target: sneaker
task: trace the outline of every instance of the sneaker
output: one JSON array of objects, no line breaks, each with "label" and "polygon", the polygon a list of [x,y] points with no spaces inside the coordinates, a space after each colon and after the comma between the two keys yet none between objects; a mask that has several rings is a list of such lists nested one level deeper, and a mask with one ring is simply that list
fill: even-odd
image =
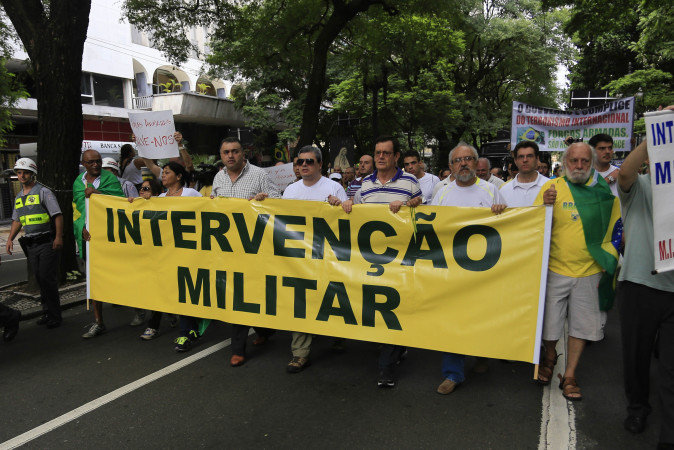
[{"label": "sneaker", "polygon": [[140,325],[144,323],[145,316],[145,312],[137,312],[132,320],[129,325],[132,326],[136,326]]},{"label": "sneaker", "polygon": [[191,339],[185,336],[182,336],[177,338],[174,342],[176,344],[174,348],[175,352],[187,352],[191,347],[192,343]]},{"label": "sneaker", "polygon": [[156,329],[151,328],[147,328],[144,332],[140,337],[141,339],[146,340],[151,340],[157,337],[158,335],[158,330]]},{"label": "sneaker", "polygon": [[36,324],[42,326],[42,325],[46,325],[49,319],[47,315],[45,314],[44,313],[36,322]]},{"label": "sneaker", "polygon": [[395,378],[390,370],[381,370],[377,382],[377,386],[380,388],[393,388],[396,386],[396,382]]},{"label": "sneaker", "polygon": [[103,334],[106,330],[105,325],[94,322],[90,327],[88,331],[81,336],[86,339],[95,337],[96,336]]}]

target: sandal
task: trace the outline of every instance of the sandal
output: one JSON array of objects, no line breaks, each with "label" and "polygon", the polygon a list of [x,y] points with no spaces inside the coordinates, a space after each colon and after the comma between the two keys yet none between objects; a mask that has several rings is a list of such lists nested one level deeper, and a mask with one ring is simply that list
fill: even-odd
[{"label": "sandal", "polygon": [[[563,391],[562,393],[565,398],[570,401],[582,401],[582,396],[580,388],[578,385],[575,377],[564,377],[563,378],[561,374],[557,374],[560,380],[559,388]],[[577,396],[571,396],[571,394],[577,394]]]},{"label": "sandal", "polygon": [[[551,381],[553,374],[554,368],[560,355],[555,352],[555,357],[552,359],[544,358],[542,362],[540,363],[539,368],[537,383],[543,385],[548,385]],[[545,378],[547,379],[541,379],[541,377]]]}]

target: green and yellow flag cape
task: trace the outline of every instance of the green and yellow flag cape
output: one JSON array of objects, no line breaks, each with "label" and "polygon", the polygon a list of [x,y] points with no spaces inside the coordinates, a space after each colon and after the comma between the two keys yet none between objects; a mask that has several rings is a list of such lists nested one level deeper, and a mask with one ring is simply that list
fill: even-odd
[{"label": "green and yellow flag cape", "polygon": [[592,182],[585,184],[576,184],[571,182],[565,177],[582,222],[586,244],[589,252],[595,260],[604,270],[598,287],[600,307],[601,311],[607,311],[612,307],[615,294],[615,278],[618,259],[618,249],[621,242],[623,230],[619,200],[614,196],[605,180],[593,168],[591,176]]},{"label": "green and yellow flag cape", "polygon": [[[75,239],[80,250],[80,257],[84,258],[85,253],[82,236],[82,231],[85,225],[86,216],[85,203],[85,190],[87,186],[82,182],[82,173],[75,180],[73,184],[73,217],[74,233]],[[97,190],[103,194],[123,197],[124,195],[118,179],[114,174],[106,170],[101,170],[100,183]]]}]

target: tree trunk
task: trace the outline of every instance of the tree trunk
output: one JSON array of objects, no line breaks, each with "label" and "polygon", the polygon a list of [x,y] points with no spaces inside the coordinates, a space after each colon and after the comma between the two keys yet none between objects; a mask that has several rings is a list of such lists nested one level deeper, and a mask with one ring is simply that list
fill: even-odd
[{"label": "tree trunk", "polygon": [[325,25],[321,30],[314,41],[312,62],[307,91],[302,117],[302,122],[299,134],[298,147],[311,144],[314,140],[318,123],[320,107],[325,89],[325,81],[327,58],[330,47],[343,28],[359,13],[366,11],[372,4],[381,4],[382,0],[353,0],[347,4],[340,0],[333,0],[334,8]]},{"label": "tree trunk", "polygon": [[0,0],[26,49],[33,67],[38,107],[38,137],[37,150],[38,180],[53,190],[63,214],[64,222],[64,247],[61,258],[61,279],[67,270],[77,269],[73,231],[72,184],[78,171],[82,139],[82,111],[80,93],[82,58],[92,0],[50,1],[46,12],[42,3],[36,0]]}]

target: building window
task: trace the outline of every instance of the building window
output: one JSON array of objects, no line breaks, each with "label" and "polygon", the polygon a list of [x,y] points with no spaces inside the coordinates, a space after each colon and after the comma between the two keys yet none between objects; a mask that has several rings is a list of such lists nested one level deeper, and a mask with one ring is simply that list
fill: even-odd
[{"label": "building window", "polygon": [[95,74],[83,73],[81,84],[81,103],[104,106],[110,106],[124,108],[123,79]]}]

